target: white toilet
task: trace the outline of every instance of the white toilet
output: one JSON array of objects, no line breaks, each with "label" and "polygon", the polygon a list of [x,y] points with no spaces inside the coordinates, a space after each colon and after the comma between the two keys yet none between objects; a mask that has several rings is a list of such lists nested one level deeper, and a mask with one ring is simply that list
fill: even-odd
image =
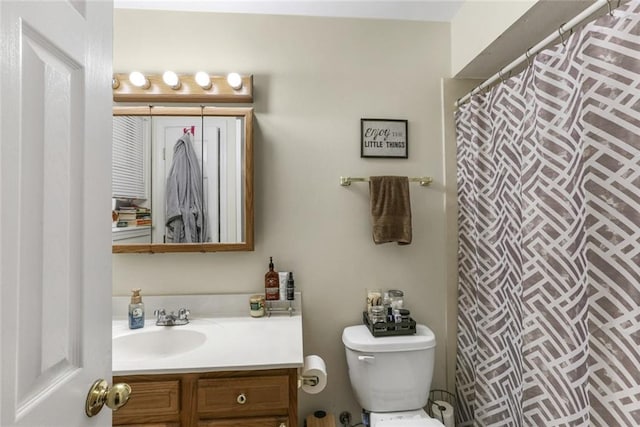
[{"label": "white toilet", "polygon": [[369,415],[369,427],[443,427],[441,422],[429,417],[422,408],[427,404],[434,367],[435,336],[429,328],[423,325],[417,325],[415,335],[374,337],[364,324],[345,328],[342,337],[345,347],[351,385],[358,402]]}]

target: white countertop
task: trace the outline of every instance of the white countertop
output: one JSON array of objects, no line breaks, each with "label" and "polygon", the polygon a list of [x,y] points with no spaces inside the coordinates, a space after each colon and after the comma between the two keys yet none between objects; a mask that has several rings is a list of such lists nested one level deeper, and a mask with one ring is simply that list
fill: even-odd
[{"label": "white countertop", "polygon": [[[227,314],[205,313],[192,311],[189,325],[168,327],[155,325],[155,319],[149,318],[149,312],[153,313],[153,297],[144,298],[147,317],[144,328],[130,330],[126,319],[114,317],[112,335],[114,339],[113,367],[113,375],[157,374],[214,371],[290,368],[301,367],[304,363],[302,339],[302,315],[298,310],[291,316],[284,314],[275,314],[269,317],[253,318],[249,315],[247,295],[241,295],[242,300],[246,301],[244,313]],[[174,353],[183,350],[175,347],[176,343],[173,338],[182,334],[181,330],[198,338],[198,347],[176,354]],[[143,352],[149,351],[150,356],[132,355],[127,345],[116,345],[116,339],[131,335],[120,342],[139,339],[139,343],[145,342]],[[212,296],[197,296],[201,301]],[[122,298],[114,298],[114,302],[121,302]],[[168,301],[171,297],[162,297],[163,301]],[[295,306],[299,306],[299,293]],[[177,307],[166,307],[167,311]]]}]

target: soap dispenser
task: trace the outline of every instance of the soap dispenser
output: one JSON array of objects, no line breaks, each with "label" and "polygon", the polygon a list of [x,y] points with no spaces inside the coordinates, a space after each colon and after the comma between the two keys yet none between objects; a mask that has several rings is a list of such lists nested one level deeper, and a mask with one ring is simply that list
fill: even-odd
[{"label": "soap dispenser", "polygon": [[265,296],[267,301],[278,300],[280,299],[279,288],[279,274],[274,269],[274,264],[271,256],[270,258],[269,269],[265,276]]},{"label": "soap dispenser", "polygon": [[129,329],[136,329],[144,327],[144,306],[140,293],[142,289],[132,289],[132,294],[130,303],[128,309]]}]

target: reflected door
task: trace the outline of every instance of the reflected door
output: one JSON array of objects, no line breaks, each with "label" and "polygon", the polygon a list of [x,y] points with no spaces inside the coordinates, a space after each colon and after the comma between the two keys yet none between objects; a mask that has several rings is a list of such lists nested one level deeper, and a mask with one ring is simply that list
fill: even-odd
[{"label": "reflected door", "polygon": [[168,239],[167,222],[167,188],[170,172],[175,160],[174,155],[176,143],[182,137],[186,130],[191,133],[190,138],[200,166],[200,173],[202,177],[202,198],[205,209],[205,222],[207,229],[207,243],[229,242],[233,243],[243,241],[243,179],[241,163],[243,159],[243,150],[241,121],[235,118],[213,117],[174,117],[153,117],[153,151],[152,155],[154,159],[152,208],[153,222],[153,243],[174,243]]},{"label": "reflected door", "polygon": [[[154,229],[153,236],[153,243],[176,243],[169,237],[171,233],[167,228],[170,221],[168,210],[172,210],[171,191],[168,192],[172,167],[176,160],[175,153],[176,145],[186,132],[190,134],[189,139],[197,160],[199,174],[201,181],[198,186],[200,193],[189,197],[200,197],[203,213],[202,225],[206,230],[205,234],[206,242],[218,242],[218,198],[217,194],[218,172],[218,158],[211,158],[217,151],[210,152],[210,146],[216,146],[218,141],[208,137],[203,137],[202,122],[201,117],[153,117],[153,151],[152,155],[154,159],[152,209]],[[185,171],[178,171],[178,179],[182,179]],[[179,199],[183,197],[182,193],[178,195]]]}]

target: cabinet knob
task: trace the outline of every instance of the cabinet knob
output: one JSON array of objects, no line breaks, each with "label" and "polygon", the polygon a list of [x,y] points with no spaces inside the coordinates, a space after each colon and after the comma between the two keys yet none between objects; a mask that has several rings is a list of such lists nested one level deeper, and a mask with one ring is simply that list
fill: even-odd
[{"label": "cabinet knob", "polygon": [[245,404],[247,401],[246,395],[244,393],[240,393],[237,398],[237,402],[240,404]]},{"label": "cabinet knob", "polygon": [[282,423],[278,426],[281,427],[287,427],[285,423]]}]

